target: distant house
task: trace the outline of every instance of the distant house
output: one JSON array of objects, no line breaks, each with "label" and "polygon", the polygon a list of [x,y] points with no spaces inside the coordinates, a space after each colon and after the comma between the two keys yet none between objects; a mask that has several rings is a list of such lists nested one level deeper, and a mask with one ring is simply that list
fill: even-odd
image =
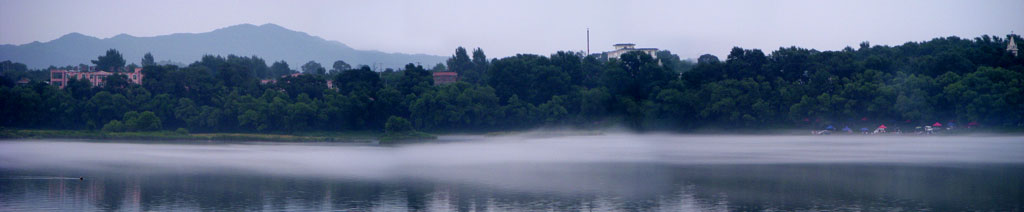
[{"label": "distant house", "polygon": [[19,85],[24,85],[28,84],[31,80],[27,78],[22,78],[16,82],[18,86]]},{"label": "distant house", "polygon": [[[111,72],[101,71],[92,71],[92,67],[87,69],[73,70],[61,70],[55,69],[51,70],[50,79],[50,84],[63,89],[66,85],[69,79],[88,80],[94,87],[104,85],[105,80],[108,76],[116,74]],[[127,76],[129,83],[141,84],[141,81],[144,76],[142,73],[142,68],[136,68],[131,72],[127,72],[119,73]]]},{"label": "distant house", "polygon": [[635,48],[636,45],[631,43],[623,43],[619,44],[612,45],[616,49],[608,52],[604,52],[608,59],[616,58],[620,58],[624,54],[630,52],[636,51],[640,51],[649,55],[654,58],[657,58],[656,54],[658,50],[657,48]]},{"label": "distant house", "polygon": [[434,72],[433,75],[434,85],[441,85],[453,83],[457,82],[458,78],[458,74],[455,72]]},{"label": "distant house", "polygon": [[[277,79],[275,78],[271,78],[273,79],[264,79],[260,80],[260,83],[263,84],[272,84],[277,82]],[[303,74],[304,73],[293,73],[291,74],[281,75],[280,78],[289,77],[297,77]]]}]

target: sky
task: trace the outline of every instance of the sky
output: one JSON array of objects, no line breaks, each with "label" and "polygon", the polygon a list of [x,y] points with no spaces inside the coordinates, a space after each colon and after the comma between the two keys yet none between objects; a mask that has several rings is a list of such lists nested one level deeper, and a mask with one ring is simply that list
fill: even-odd
[{"label": "sky", "polygon": [[164,1],[111,0],[105,1],[62,0],[0,0],[0,44],[23,44],[35,41],[45,42],[73,32],[105,39],[122,33],[143,37],[179,33],[199,33],[244,23],[260,25],[271,23],[326,39],[339,41],[357,49],[450,56],[456,47],[482,48],[489,57],[505,57],[520,53],[547,55],[561,50],[587,51],[587,28],[590,28],[590,52],[610,51],[614,43],[635,43],[638,47],[667,49],[686,59],[709,53],[724,58],[732,47],[755,48],[770,52],[781,47],[795,46],[823,50],[837,50],[867,41],[874,45],[897,45],[910,41],[924,41],[937,37],[954,36],[972,38],[986,34],[1006,37],[1011,31],[1024,34],[1024,0],[945,0],[923,1],[919,0],[813,1],[794,0],[774,1],[561,1],[539,0],[475,1],[440,0],[436,1],[210,1],[181,0]]}]

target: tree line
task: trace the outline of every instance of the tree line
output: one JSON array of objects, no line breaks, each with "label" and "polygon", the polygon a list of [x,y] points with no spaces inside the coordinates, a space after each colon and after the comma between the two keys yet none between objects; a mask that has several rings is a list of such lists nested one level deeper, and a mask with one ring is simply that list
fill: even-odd
[{"label": "tree line", "polygon": [[[19,128],[75,129],[100,129],[112,122],[120,122],[112,129],[186,129],[192,132],[285,132],[366,130],[382,132],[389,117],[407,119],[415,129],[431,131],[481,131],[535,128],[549,126],[593,127],[622,125],[639,130],[664,130],[798,128],[830,125],[866,126],[879,124],[912,126],[935,122],[978,123],[984,126],[1023,127],[1024,121],[1024,58],[1005,51],[1008,40],[988,35],[972,39],[948,37],[893,46],[863,44],[834,52],[792,47],[780,48],[767,54],[758,49],[733,48],[724,61],[712,55],[702,55],[693,63],[663,50],[652,56],[637,51],[618,57],[609,59],[565,50],[547,56],[528,54],[488,59],[481,48],[471,52],[459,46],[450,59],[429,69],[411,63],[397,70],[373,71],[369,66],[351,66],[339,59],[329,70],[312,61],[301,66],[303,75],[290,76],[294,71],[282,60],[269,65],[258,56],[206,56],[185,67],[154,64],[152,54],[142,59],[144,77],[141,86],[110,78],[102,87],[94,87],[87,81],[70,80],[63,90],[40,81],[16,87],[15,78],[34,74],[7,60],[0,88],[0,126]],[[460,82],[434,86],[431,71],[457,71]],[[123,65],[120,55],[109,52],[93,62],[110,61]],[[127,127],[127,121],[142,118],[159,122]],[[266,79],[277,79],[269,83],[260,82]],[[330,80],[336,89],[327,88]]]}]

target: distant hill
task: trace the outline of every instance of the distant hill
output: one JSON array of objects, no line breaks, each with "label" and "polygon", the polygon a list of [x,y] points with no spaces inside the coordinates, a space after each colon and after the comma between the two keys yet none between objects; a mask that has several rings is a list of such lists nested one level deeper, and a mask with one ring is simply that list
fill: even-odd
[{"label": "distant hill", "polygon": [[0,59],[23,63],[34,69],[44,68],[51,65],[58,66],[88,64],[111,47],[120,51],[128,63],[138,63],[146,52],[151,52],[158,62],[167,60],[188,64],[198,60],[205,54],[220,55],[258,56],[267,61],[269,67],[273,61],[285,60],[292,69],[298,70],[302,65],[311,60],[317,61],[329,69],[333,62],[340,59],[351,65],[382,63],[384,67],[400,67],[408,63],[434,64],[443,61],[445,57],[433,55],[417,54],[386,53],[378,51],[354,49],[338,41],[331,41],[302,32],[295,31],[273,24],[266,24],[258,26],[250,24],[241,24],[203,33],[180,33],[150,37],[136,37],[124,34],[105,39],[101,39],[77,33],[71,33],[49,42],[36,42],[20,45],[0,45]]}]

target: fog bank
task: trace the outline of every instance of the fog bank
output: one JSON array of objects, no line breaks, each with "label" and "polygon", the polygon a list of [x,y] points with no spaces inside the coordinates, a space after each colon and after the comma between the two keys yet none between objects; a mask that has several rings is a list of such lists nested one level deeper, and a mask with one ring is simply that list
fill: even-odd
[{"label": "fog bank", "polygon": [[852,163],[1024,163],[1024,143],[1021,137],[887,137],[739,136],[713,136],[612,134],[583,136],[534,136],[462,137],[460,142],[419,144],[391,147],[319,144],[244,143],[199,145],[187,144],[102,143],[50,140],[21,140],[0,142],[0,168],[19,169],[50,168],[77,169],[132,168],[137,171],[171,171],[238,170],[282,174],[315,175],[342,177],[372,177],[417,175],[403,170],[428,168],[439,169],[479,166],[526,164],[609,163],[720,164]]}]

